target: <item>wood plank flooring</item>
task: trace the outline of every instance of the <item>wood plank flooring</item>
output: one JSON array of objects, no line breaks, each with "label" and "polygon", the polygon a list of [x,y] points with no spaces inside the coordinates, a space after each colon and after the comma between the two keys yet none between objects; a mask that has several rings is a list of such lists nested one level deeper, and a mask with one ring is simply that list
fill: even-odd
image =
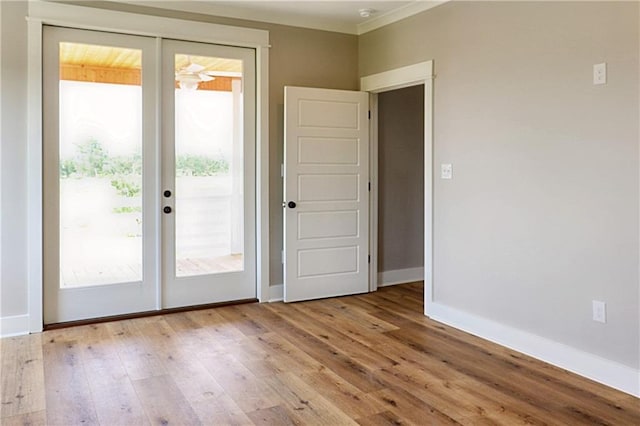
[{"label": "wood plank flooring", "polygon": [[5,425],[248,425],[402,425],[462,424],[467,425],[640,425],[640,400],[549,365],[430,320],[422,314],[422,282],[385,288],[370,294],[292,304],[247,304],[47,331],[41,334],[1,339],[0,377],[1,387],[0,424]]}]

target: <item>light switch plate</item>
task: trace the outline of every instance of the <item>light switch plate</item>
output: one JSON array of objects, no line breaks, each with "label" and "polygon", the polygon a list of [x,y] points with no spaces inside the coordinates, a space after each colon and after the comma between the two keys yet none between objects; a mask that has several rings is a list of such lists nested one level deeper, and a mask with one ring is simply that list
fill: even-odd
[{"label": "light switch plate", "polygon": [[606,303],[602,301],[593,300],[592,302],[593,316],[593,320],[597,322],[606,323]]},{"label": "light switch plate", "polygon": [[599,85],[606,84],[607,78],[607,72],[606,63],[602,63],[598,64],[593,65],[593,84],[595,85]]},{"label": "light switch plate", "polygon": [[452,164],[441,164],[441,178],[444,179],[452,179]]}]

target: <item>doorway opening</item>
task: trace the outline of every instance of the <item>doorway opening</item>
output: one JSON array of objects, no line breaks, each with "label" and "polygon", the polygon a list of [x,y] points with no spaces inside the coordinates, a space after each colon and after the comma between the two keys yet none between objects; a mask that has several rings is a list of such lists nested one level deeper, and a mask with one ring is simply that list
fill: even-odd
[{"label": "doorway opening", "polygon": [[423,84],[384,92],[378,94],[378,251],[377,271],[379,287],[423,280],[424,273],[424,90]]}]

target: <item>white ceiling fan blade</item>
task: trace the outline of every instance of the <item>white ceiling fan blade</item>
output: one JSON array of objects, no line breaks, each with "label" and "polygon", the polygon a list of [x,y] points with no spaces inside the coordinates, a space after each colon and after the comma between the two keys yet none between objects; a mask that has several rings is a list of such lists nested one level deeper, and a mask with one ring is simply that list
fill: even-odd
[{"label": "white ceiling fan blade", "polygon": [[188,73],[199,73],[199,72],[204,70],[206,68],[203,66],[195,63],[191,63],[186,67],[182,70]]},{"label": "white ceiling fan blade", "polygon": [[200,82],[201,80],[198,75],[190,73],[184,73],[182,74],[177,74],[176,76],[176,80],[182,82],[188,81],[189,82]]},{"label": "white ceiling fan blade", "polygon": [[215,79],[216,78],[205,73],[199,73],[198,75],[201,81],[211,81]]}]

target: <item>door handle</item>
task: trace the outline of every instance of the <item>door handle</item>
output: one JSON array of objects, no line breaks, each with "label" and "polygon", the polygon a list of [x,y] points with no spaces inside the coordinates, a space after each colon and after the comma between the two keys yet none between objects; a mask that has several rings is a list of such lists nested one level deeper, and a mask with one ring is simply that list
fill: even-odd
[{"label": "door handle", "polygon": [[163,209],[164,213],[167,214],[171,213],[172,211],[171,207],[169,206],[165,206]]},{"label": "door handle", "polygon": [[291,201],[289,202],[288,202],[287,206],[292,209],[296,208],[296,203],[292,201]]}]

